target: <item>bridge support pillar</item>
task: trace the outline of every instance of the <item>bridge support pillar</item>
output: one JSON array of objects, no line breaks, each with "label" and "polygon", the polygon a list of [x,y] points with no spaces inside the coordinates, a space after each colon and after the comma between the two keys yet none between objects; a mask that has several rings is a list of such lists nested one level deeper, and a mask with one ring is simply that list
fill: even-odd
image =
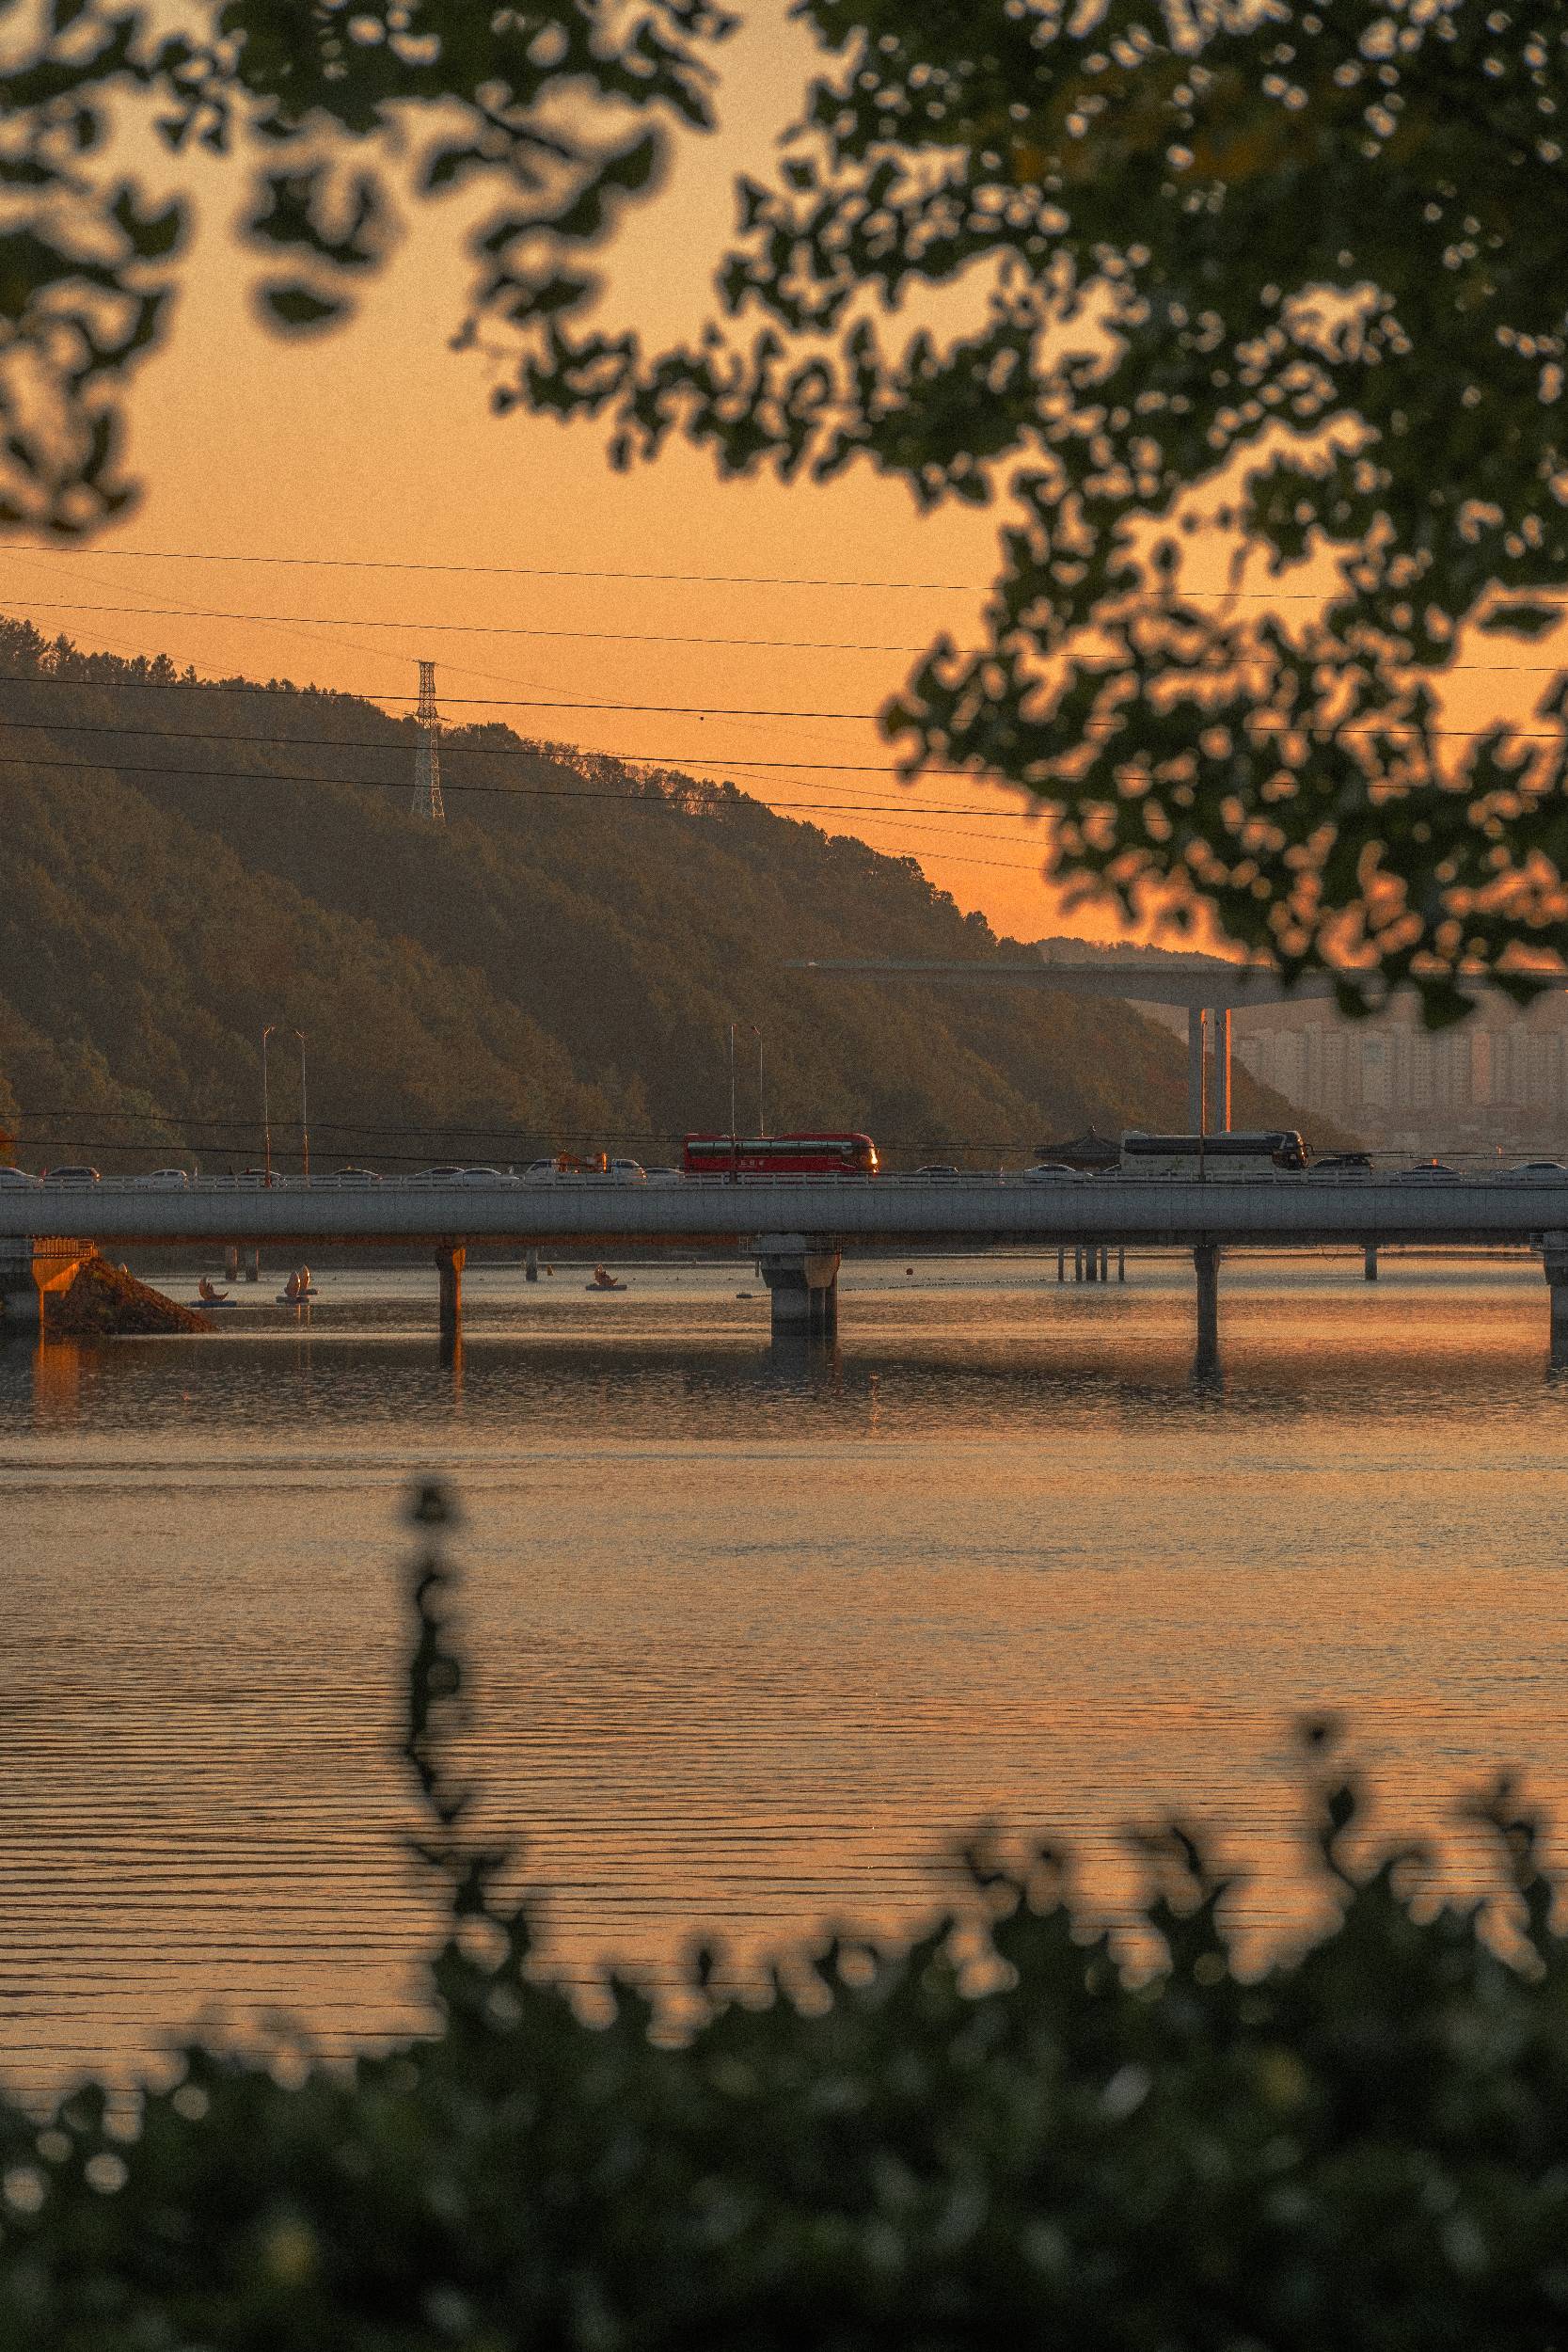
[{"label": "bridge support pillar", "polygon": [[1221,1253],[1219,1245],[1211,1242],[1195,1245],[1193,1253],[1196,1281],[1197,1343],[1195,1370],[1199,1375],[1216,1373],[1219,1367],[1218,1304],[1218,1276]]},{"label": "bridge support pillar", "polygon": [[1370,1283],[1375,1283],[1379,1278],[1378,1251],[1376,1244],[1366,1244],[1364,1250],[1364,1279]]},{"label": "bridge support pillar", "polygon": [[459,1244],[447,1244],[437,1248],[435,1255],[440,1283],[440,1338],[443,1357],[455,1355],[461,1337],[462,1276],[466,1261],[466,1246]]},{"label": "bridge support pillar", "polygon": [[820,1238],[792,1235],[766,1235],[755,1238],[759,1269],[770,1294],[772,1337],[832,1338],[837,1330],[837,1279],[841,1260],[840,1248]]},{"label": "bridge support pillar", "polygon": [[1065,1245],[1058,1248],[1057,1255],[1056,1277],[1058,1284],[1065,1282],[1065,1264],[1066,1255]]},{"label": "bridge support pillar", "polygon": [[1126,1284],[1126,1251],[1125,1247],[1119,1247],[1117,1252],[1117,1277],[1118,1283]]},{"label": "bridge support pillar", "polygon": [[1548,1232],[1542,1236],[1544,1268],[1549,1287],[1550,1308],[1550,1366],[1555,1371],[1568,1370],[1568,1232]]},{"label": "bridge support pillar", "polygon": [[97,1254],[95,1243],[77,1239],[23,1239],[0,1240],[0,1327],[43,1336],[46,1296],[69,1287],[82,1263]]},{"label": "bridge support pillar", "polygon": [[245,1280],[250,1283],[260,1282],[261,1273],[261,1251],[259,1246],[249,1249],[245,1269]]},{"label": "bridge support pillar", "polygon": [[539,1265],[538,1251],[536,1248],[529,1248],[525,1255],[525,1280],[530,1283],[537,1283],[539,1277]]}]

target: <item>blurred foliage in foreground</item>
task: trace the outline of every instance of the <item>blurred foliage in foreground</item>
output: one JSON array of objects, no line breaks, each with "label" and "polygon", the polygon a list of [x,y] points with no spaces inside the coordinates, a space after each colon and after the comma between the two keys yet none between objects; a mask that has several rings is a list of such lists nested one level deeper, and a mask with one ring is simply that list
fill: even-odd
[{"label": "blurred foliage in foreground", "polygon": [[[691,1970],[702,2020],[683,2046],[658,2042],[641,1996],[617,1982],[610,2023],[594,2026],[530,1974],[530,1922],[496,1894],[503,1857],[476,1844],[449,1741],[462,1710],[462,1675],[445,1629],[449,1577],[435,1548],[419,1567],[407,1751],[425,1802],[419,1852],[449,1888],[451,1931],[432,1964],[439,2029],[393,2054],[284,2082],[265,2067],[193,2046],[177,2088],[146,2098],[135,2137],[114,2130],[103,2092],[82,2090],[45,2122],[3,2109],[0,2343],[36,2352],[252,2347],[263,2352],[410,2352],[441,2346],[910,2347],[997,2344],[1170,2348],[1544,2347],[1568,2342],[1568,1941],[1553,1930],[1535,1829],[1501,1785],[1478,1810],[1497,1836],[1510,1958],[1474,1909],[1421,1904],[1417,1856],[1359,1872],[1345,1857],[1354,1790],[1335,1781],[1326,1734],[1312,1742],[1315,1841],[1338,1923],[1311,1948],[1250,1982],[1235,1974],[1221,1915],[1224,1884],[1181,1831],[1148,1840],[1145,1922],[1164,1959],[1147,1981],[1129,1982],[1105,1941],[1074,1925],[1052,1855],[1016,1877],[972,1854],[974,1905],[990,1922],[990,1962],[976,1969],[973,1920],[953,1917],[901,1958],[840,1940],[815,1957],[808,1996],[778,1980],[765,2009],[725,2001],[701,1956]],[[435,1541],[448,1506],[434,1489],[415,1508]]]}]

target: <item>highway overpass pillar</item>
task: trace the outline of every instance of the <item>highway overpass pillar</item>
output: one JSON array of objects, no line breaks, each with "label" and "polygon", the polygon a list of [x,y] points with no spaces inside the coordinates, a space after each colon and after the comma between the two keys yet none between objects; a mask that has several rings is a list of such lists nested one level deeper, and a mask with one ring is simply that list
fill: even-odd
[{"label": "highway overpass pillar", "polygon": [[1547,1232],[1543,1236],[1543,1261],[1550,1295],[1550,1365],[1553,1370],[1568,1370],[1568,1232]]},{"label": "highway overpass pillar", "polygon": [[1217,1372],[1219,1364],[1218,1317],[1218,1275],[1221,1252],[1219,1245],[1211,1242],[1195,1245],[1193,1252],[1196,1279],[1197,1343],[1195,1370],[1201,1375]]},{"label": "highway overpass pillar", "polygon": [[225,1248],[225,1279],[231,1282],[239,1280],[240,1267],[239,1249],[237,1245],[230,1244]]},{"label": "highway overpass pillar", "polygon": [[43,1334],[46,1296],[67,1289],[84,1261],[97,1255],[95,1243],[75,1239],[24,1239],[0,1240],[0,1327]]},{"label": "highway overpass pillar", "polygon": [[446,1244],[437,1248],[435,1255],[440,1283],[440,1337],[443,1355],[455,1354],[461,1336],[462,1275],[466,1260],[466,1246],[459,1244]]},{"label": "highway overpass pillar", "polygon": [[761,1235],[753,1240],[759,1269],[770,1294],[773,1337],[832,1337],[837,1330],[837,1278],[842,1255],[836,1243],[801,1235]]}]

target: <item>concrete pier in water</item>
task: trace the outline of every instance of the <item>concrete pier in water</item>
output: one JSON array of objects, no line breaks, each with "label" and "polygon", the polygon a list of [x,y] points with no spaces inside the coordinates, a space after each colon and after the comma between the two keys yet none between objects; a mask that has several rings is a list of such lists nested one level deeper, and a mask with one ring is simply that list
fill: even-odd
[{"label": "concrete pier in water", "polygon": [[1202,1375],[1212,1375],[1219,1370],[1218,1306],[1218,1275],[1221,1252],[1218,1244],[1209,1241],[1196,1245],[1193,1251],[1196,1286],[1196,1350],[1194,1371]]},{"label": "concrete pier in water", "polygon": [[0,1327],[43,1334],[46,1296],[68,1289],[83,1261],[96,1256],[96,1246],[90,1241],[64,1237],[0,1239]]},{"label": "concrete pier in water", "polygon": [[837,1330],[837,1280],[841,1259],[839,1248],[822,1240],[796,1234],[758,1236],[756,1246],[759,1270],[770,1295],[773,1337],[832,1337]]},{"label": "concrete pier in water", "polygon": [[444,1356],[451,1356],[459,1346],[461,1337],[462,1277],[466,1262],[466,1248],[459,1244],[446,1244],[436,1249],[435,1260],[439,1278],[439,1325],[441,1348]]}]

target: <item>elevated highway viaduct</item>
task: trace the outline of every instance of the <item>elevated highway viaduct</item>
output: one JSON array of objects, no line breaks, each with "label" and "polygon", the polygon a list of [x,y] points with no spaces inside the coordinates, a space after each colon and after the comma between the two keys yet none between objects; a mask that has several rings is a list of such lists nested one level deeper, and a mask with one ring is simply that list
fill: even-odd
[{"label": "elevated highway viaduct", "polygon": [[774,1334],[829,1332],[836,1326],[838,1269],[844,1255],[1098,1248],[1182,1248],[1194,1255],[1200,1361],[1217,1347],[1218,1270],[1226,1248],[1275,1251],[1391,1247],[1533,1248],[1540,1252],[1549,1291],[1552,1363],[1568,1367],[1568,1177],[1523,1180],[1487,1176],[1148,1178],[1109,1176],[719,1180],[639,1184],[585,1178],[455,1185],[396,1178],[355,1187],[290,1178],[266,1188],[210,1178],[166,1192],[122,1180],[75,1188],[21,1185],[0,1189],[0,1298],[37,1321],[41,1295],[87,1247],[262,1246],[308,1254],[329,1246],[428,1248],[440,1273],[443,1334],[457,1335],[465,1252],[472,1244],[577,1248],[596,1253],[737,1248],[756,1260],[771,1294]]}]

